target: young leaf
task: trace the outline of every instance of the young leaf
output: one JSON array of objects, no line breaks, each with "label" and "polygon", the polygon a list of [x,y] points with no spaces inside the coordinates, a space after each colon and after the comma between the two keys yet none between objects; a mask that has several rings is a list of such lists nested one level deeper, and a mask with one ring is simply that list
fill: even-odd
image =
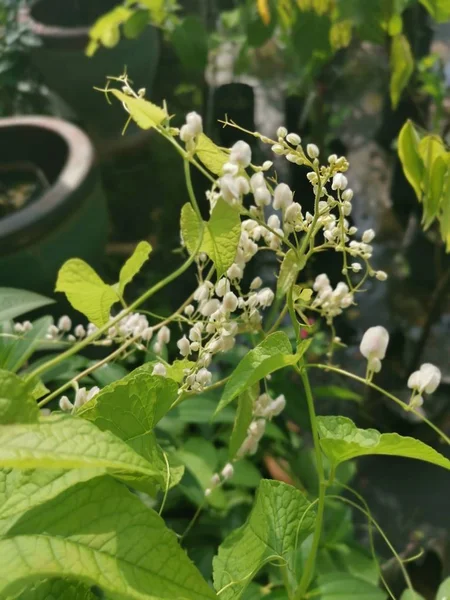
[{"label": "young leaf", "polygon": [[94,468],[106,469],[110,472],[128,481],[148,479],[161,486],[165,484],[165,472],[161,472],[121,440],[108,431],[101,431],[94,425],[86,420],[66,415],[54,414],[35,424],[5,425],[0,427],[0,467],[11,467],[21,469],[61,469]]},{"label": "young leaf", "polygon": [[448,167],[448,162],[444,156],[437,156],[430,168],[427,171],[429,180],[426,189],[426,194],[424,198],[423,226],[425,231],[430,226],[438,214],[440,205],[443,198]]},{"label": "young leaf", "polygon": [[34,310],[54,303],[55,301],[51,299],[33,292],[11,288],[0,288],[0,322],[4,321],[8,321]]},{"label": "young leaf", "polygon": [[134,277],[138,273],[145,262],[147,261],[152,250],[152,246],[146,241],[143,241],[138,244],[130,258],[126,261],[119,274],[119,293],[122,297],[125,287]]},{"label": "young leaf", "polygon": [[[147,460],[161,474],[167,474],[167,465],[162,451],[158,444],[153,430],[157,423],[167,412],[177,397],[178,386],[173,380],[151,374],[145,364],[125,377],[103,388],[92,400],[88,402],[78,411],[76,415],[93,422],[101,431],[109,431],[122,440],[136,452]],[[169,485],[173,487],[180,479],[184,470],[179,468],[169,469],[170,480]],[[150,482],[151,493],[154,482]],[[168,480],[165,475],[163,481]]]},{"label": "young leaf", "polygon": [[30,423],[37,422],[39,417],[39,410],[35,401],[31,393],[34,386],[34,382],[26,381],[14,374],[4,370],[0,370],[0,425],[7,425],[17,423]]},{"label": "young leaf", "polygon": [[17,372],[26,362],[30,356],[34,353],[45,338],[49,327],[53,322],[51,317],[47,316],[33,321],[33,328],[27,331],[19,337],[14,339],[6,337],[0,340],[0,348],[2,351],[0,357],[0,367],[13,372]]},{"label": "young leaf", "polygon": [[72,469],[68,470],[50,469],[21,470],[17,469],[0,469],[0,536],[6,535],[11,528],[24,513],[54,498],[69,488],[81,482],[106,474],[106,469],[86,468],[88,469]]},{"label": "young leaf", "polygon": [[312,531],[316,514],[311,509],[311,504],[301,492],[293,487],[284,483],[270,480],[262,480],[250,516],[244,525],[230,534],[219,547],[218,555],[214,558],[213,565],[214,586],[221,600],[236,600],[241,597],[248,585],[263,565],[269,562],[286,566],[288,570],[294,574],[295,556],[300,545]]},{"label": "young leaf", "polygon": [[441,584],[439,588],[436,596],[436,600],[449,600],[450,598],[450,577],[447,577]]},{"label": "young leaf", "polygon": [[176,360],[166,368],[166,378],[171,379],[178,383],[181,383],[184,377],[184,371],[193,367],[196,363],[192,361],[185,358],[183,359]]},{"label": "young leaf", "polygon": [[409,119],[403,126],[399,134],[398,141],[398,151],[405,176],[410,184],[413,188],[419,201],[422,199],[422,192],[421,183],[423,178],[424,170],[423,162],[418,150],[420,139],[411,121]]},{"label": "young leaf", "polygon": [[359,429],[350,419],[343,417],[318,417],[318,423],[321,448],[326,455],[335,466],[344,461],[367,455],[390,455],[416,459],[431,463],[450,470],[450,461],[431,447],[420,441],[410,437],[405,437],[395,433],[388,433],[382,434],[374,429]]},{"label": "young leaf", "polygon": [[408,589],[406,590],[405,590],[400,598],[400,600],[425,600],[422,595],[414,591]]},{"label": "young leaf", "polygon": [[257,384],[247,389],[239,396],[238,403],[238,407],[230,440],[229,449],[229,457],[232,461],[247,436],[247,431],[253,417],[253,407],[259,393],[259,381]]},{"label": "young leaf", "polygon": [[447,0],[419,0],[424,7],[428,10],[433,19],[439,23],[444,23],[450,19],[450,6]]},{"label": "young leaf", "polygon": [[227,154],[222,150],[208,137],[204,134],[201,134],[198,139],[196,150],[196,154],[200,160],[208,170],[217,175],[223,175],[223,167],[225,163],[227,163],[229,158]]},{"label": "young leaf", "polygon": [[147,130],[160,125],[168,116],[164,109],[142,98],[135,98],[124,93],[116,89],[109,90],[123,103],[132,118],[141,129]]},{"label": "young leaf", "polygon": [[98,597],[94,595],[90,588],[84,584],[62,579],[50,579],[34,585],[26,590],[13,600],[56,600],[60,599],[67,600],[96,600]]},{"label": "young leaf", "polygon": [[286,254],[281,265],[277,285],[277,289],[276,294],[278,299],[283,298],[296,281],[299,273],[304,266],[305,262],[304,258],[300,261],[296,253],[292,248]]},{"label": "young leaf", "polygon": [[166,528],[163,520],[122,485],[107,477],[101,477],[72,488],[50,501],[26,514],[9,533],[9,538],[0,542],[0,597],[6,598],[22,591],[24,585],[47,578],[68,578],[99,586],[108,597],[119,597],[124,600],[167,600],[172,597],[187,600],[213,600],[216,596],[180,547],[174,534]]},{"label": "young leaf", "polygon": [[324,575],[318,577],[317,582],[321,600],[386,600],[387,594],[376,586],[362,579],[356,577],[350,574],[337,572]]},{"label": "young leaf", "polygon": [[414,70],[414,61],[408,40],[402,33],[392,38],[390,62],[391,73],[390,88],[390,93],[392,108],[397,108],[401,95],[409,80]]},{"label": "young leaf", "polygon": [[297,363],[303,353],[306,349],[306,345],[300,348],[299,353],[293,355],[291,344],[287,336],[284,332],[275,332],[266,337],[263,341],[245,355],[231,375],[226,385],[221,399],[216,411],[216,413],[221,410],[246,389],[265,377],[269,374],[285,367]]},{"label": "young leaf", "polygon": [[119,297],[112,287],[106,284],[90,266],[81,259],[70,259],[63,265],[59,271],[55,290],[66,294],[68,300],[74,308],[84,314],[91,322],[100,327],[106,324],[110,317],[110,311],[111,307],[114,303],[119,301]]}]

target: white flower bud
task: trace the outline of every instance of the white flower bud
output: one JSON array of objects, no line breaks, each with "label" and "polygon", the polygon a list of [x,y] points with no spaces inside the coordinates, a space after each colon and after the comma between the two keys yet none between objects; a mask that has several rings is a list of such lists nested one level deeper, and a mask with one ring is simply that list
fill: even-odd
[{"label": "white flower bud", "polygon": [[344,216],[348,216],[351,214],[352,210],[352,204],[348,201],[344,201],[342,205],[343,211]]},{"label": "white flower bud", "polygon": [[346,190],[342,193],[342,196],[341,196],[344,201],[349,202],[352,200],[353,196],[353,190],[349,188],[348,189],[344,189]]},{"label": "white flower bud", "polygon": [[331,186],[333,190],[344,190],[347,186],[348,182],[346,177],[341,173],[338,173],[333,176],[332,186]]},{"label": "white flower bud", "polygon": [[330,281],[328,277],[325,273],[323,273],[318,275],[315,279],[313,286],[314,291],[319,291],[330,285]]},{"label": "white flower bud", "polygon": [[423,363],[419,370],[412,373],[409,378],[407,384],[409,388],[418,390],[420,394],[424,393],[430,394],[434,392],[440,384],[441,378],[441,371],[434,365],[430,363]]},{"label": "white flower bud", "polygon": [[269,206],[271,202],[271,195],[267,187],[259,186],[254,192],[254,197],[256,206],[260,207],[265,206]]},{"label": "white flower bud", "polygon": [[234,473],[234,468],[232,464],[231,463],[227,463],[224,467],[221,472],[222,477],[226,480],[227,480],[231,479]]},{"label": "white flower bud", "polygon": [[279,144],[274,144],[271,148],[272,151],[277,155],[282,155],[285,153],[285,149],[283,145]]},{"label": "white flower bud", "polygon": [[226,293],[230,291],[230,283],[228,279],[226,278],[221,278],[216,285],[215,290],[218,297],[223,297]]},{"label": "white flower bud", "polygon": [[81,339],[81,338],[85,337],[86,333],[85,328],[83,327],[84,326],[80,324],[76,326],[74,330],[74,333],[76,337]]},{"label": "white flower bud", "polygon": [[278,138],[285,138],[288,132],[286,128],[282,126],[278,128],[276,133]]},{"label": "white flower bud", "polygon": [[153,328],[151,327],[147,327],[142,331],[141,336],[142,340],[146,342],[149,342],[151,339],[153,335]]},{"label": "white flower bud", "polygon": [[59,334],[59,330],[57,326],[53,325],[50,325],[48,329],[48,333],[52,338],[57,336]]},{"label": "white flower bud", "polygon": [[293,201],[293,194],[291,190],[288,185],[284,183],[279,183],[274,191],[274,197],[273,206],[275,210],[286,209]]},{"label": "white flower bud", "polygon": [[248,431],[250,435],[258,441],[261,439],[264,434],[266,426],[266,421],[263,419],[256,419],[258,420],[252,422],[249,427]]},{"label": "white flower bud", "polygon": [[295,146],[297,146],[301,143],[301,139],[299,135],[295,133],[290,133],[286,136],[286,140],[291,144]]},{"label": "white flower bud", "polygon": [[230,162],[235,163],[244,168],[248,167],[251,162],[251,158],[252,154],[249,144],[241,140],[235,143],[232,147],[230,151],[230,156],[229,158]]},{"label": "white flower bud", "polygon": [[215,472],[211,478],[211,482],[210,483],[212,488],[214,488],[218,485],[220,484],[221,480],[220,481],[220,476],[216,473]]},{"label": "white flower bud", "polygon": [[58,327],[61,331],[65,331],[66,332],[70,330],[72,326],[72,322],[69,316],[65,315],[61,316],[58,322]]},{"label": "white flower bud", "polygon": [[195,310],[193,305],[191,303],[184,308],[184,312],[189,318],[193,314]]},{"label": "white flower bud", "polygon": [[307,152],[308,156],[312,159],[314,159],[318,157],[320,152],[318,146],[314,144],[307,144]]},{"label": "white flower bud", "polygon": [[376,279],[380,280],[381,281],[386,281],[388,277],[387,273],[385,271],[379,270],[380,271],[376,271],[375,275]]},{"label": "white flower bud", "polygon": [[360,353],[368,360],[376,359],[380,360],[384,359],[389,341],[389,335],[386,329],[381,326],[370,327],[364,334],[360,346]]},{"label": "white flower bud", "polygon": [[197,113],[193,111],[186,115],[186,123],[190,130],[193,136],[197,136],[203,132],[202,117]]},{"label": "white flower bud", "polygon": [[338,157],[336,154],[333,154],[329,156],[328,159],[329,164],[332,165],[337,161]]},{"label": "white flower bud", "polygon": [[421,407],[423,405],[424,401],[423,397],[420,395],[413,395],[410,400],[409,405],[409,407],[413,409],[417,409]]},{"label": "white flower bud", "polygon": [[161,363],[156,363],[154,366],[152,373],[154,375],[163,376],[164,378],[167,374],[167,371],[165,365]]},{"label": "white flower bud", "polygon": [[196,381],[202,385],[202,386],[206,386],[210,384],[212,379],[212,374],[205,368],[201,368],[197,373],[195,377]]},{"label": "white flower bud", "polygon": [[364,232],[362,236],[362,242],[366,244],[370,244],[370,242],[374,239],[375,235],[375,233],[373,229],[369,229],[365,231]]},{"label": "white flower bud", "polygon": [[153,350],[155,354],[160,354],[162,349],[162,345],[158,342],[155,342],[153,346]]},{"label": "white flower bud", "polygon": [[284,217],[286,221],[291,222],[295,222],[296,220],[301,218],[301,207],[299,203],[295,202],[294,201],[291,205],[286,208]]},{"label": "white flower bud", "polygon": [[272,416],[278,416],[284,410],[286,405],[286,401],[285,396],[281,394],[271,403],[270,407],[270,411]]},{"label": "white flower bud", "polygon": [[263,282],[261,278],[262,277],[256,276],[252,281],[250,285],[250,288],[251,290],[255,290],[260,288]]},{"label": "white flower bud", "polygon": [[18,322],[14,324],[14,331],[19,334],[24,333],[24,328],[22,323]]},{"label": "white flower bud", "polygon": [[33,324],[28,320],[27,320],[22,323],[23,329],[26,332],[31,331],[33,328]]},{"label": "white flower bud", "polygon": [[241,279],[243,276],[243,270],[235,263],[234,263],[228,268],[227,273],[228,278],[233,279]]},{"label": "white flower bud", "polygon": [[257,172],[252,175],[250,179],[250,184],[251,188],[254,192],[260,187],[266,187],[266,184],[265,179],[263,173],[259,172]]},{"label": "white flower bud", "polygon": [[263,308],[269,307],[272,303],[274,299],[274,292],[269,288],[264,288],[258,292],[257,295],[259,305]]},{"label": "white flower bud", "polygon": [[157,342],[161,345],[169,343],[170,339],[170,331],[168,327],[164,326],[158,331],[157,336]]},{"label": "white flower bud", "polygon": [[359,263],[351,263],[350,267],[352,270],[352,271],[356,273],[361,271],[362,269],[362,265]]},{"label": "white flower bud", "polygon": [[222,305],[225,311],[230,312],[234,312],[236,309],[238,305],[238,300],[236,296],[233,292],[229,291],[224,295]]},{"label": "white flower bud", "polygon": [[69,412],[73,410],[74,406],[67,396],[66,397],[65,395],[60,398],[59,402],[59,406],[61,410],[65,412]]},{"label": "white flower bud", "polygon": [[220,301],[217,299],[211,299],[206,302],[200,306],[200,312],[203,316],[208,317],[209,317],[220,308]]},{"label": "white flower bud", "polygon": [[76,337],[74,335],[70,334],[67,337],[67,341],[71,342],[75,342],[76,341]]},{"label": "white flower bud", "polygon": [[262,167],[263,171],[267,171],[268,170],[273,166],[273,162],[269,160],[265,161],[264,160]]},{"label": "white flower bud", "polygon": [[208,299],[210,295],[210,292],[213,286],[210,282],[203,282],[195,291],[193,297],[197,302],[202,302]]},{"label": "white flower bud", "polygon": [[183,336],[182,338],[177,341],[177,346],[179,350],[181,355],[184,357],[188,356],[190,352],[190,343],[186,336]]},{"label": "white flower bud", "polygon": [[204,496],[207,497],[209,497],[211,495],[212,491],[212,489],[208,488],[206,488],[204,492]]},{"label": "white flower bud", "polygon": [[239,170],[239,166],[236,164],[229,162],[228,162],[224,164],[222,168],[223,172],[227,174],[232,174],[230,175],[235,176],[238,174]]}]

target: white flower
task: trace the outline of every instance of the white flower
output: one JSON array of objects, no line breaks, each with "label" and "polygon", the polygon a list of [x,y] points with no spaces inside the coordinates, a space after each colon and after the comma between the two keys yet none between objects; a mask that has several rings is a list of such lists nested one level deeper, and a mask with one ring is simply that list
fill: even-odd
[{"label": "white flower", "polygon": [[167,371],[165,365],[161,363],[156,363],[154,366],[152,373],[153,375],[157,375],[165,377],[167,373]]},{"label": "white flower", "polygon": [[407,384],[409,388],[418,390],[420,394],[424,393],[430,394],[434,392],[440,384],[441,378],[441,371],[434,365],[430,363],[425,363],[421,365],[420,369],[412,373],[409,378]]},{"label": "white flower", "polygon": [[215,291],[218,297],[223,297],[226,293],[230,291],[230,283],[228,279],[223,277],[217,282],[215,289]]},{"label": "white flower", "polygon": [[251,290],[255,290],[260,288],[263,282],[261,278],[262,277],[256,276],[252,281],[250,285],[250,288]]},{"label": "white flower", "polygon": [[28,320],[27,320],[22,323],[23,329],[26,332],[31,331],[33,328],[33,324]]},{"label": "white flower", "polygon": [[280,155],[284,154],[285,150],[284,146],[281,144],[275,144],[273,145],[272,145],[271,149],[276,155]]},{"label": "white flower", "polygon": [[227,463],[224,467],[221,472],[222,477],[226,480],[227,480],[231,479],[234,473],[234,468],[232,464],[231,463]]},{"label": "white flower", "polygon": [[24,328],[22,323],[18,322],[14,324],[14,331],[19,334],[24,332]]},{"label": "white flower", "polygon": [[250,145],[241,140],[235,143],[230,150],[230,156],[229,158],[230,162],[235,163],[244,168],[248,167],[251,162],[251,157],[252,155]]},{"label": "white flower", "polygon": [[235,176],[238,174],[239,170],[239,166],[236,164],[229,162],[228,162],[223,165],[222,169],[225,174],[232,174],[230,175]]},{"label": "white flower", "polygon": [[364,232],[362,236],[362,242],[366,244],[370,244],[370,242],[374,239],[375,235],[375,233],[373,229],[369,229],[365,231]]},{"label": "white flower", "polygon": [[161,345],[169,343],[170,339],[170,331],[168,327],[164,326],[158,331],[157,336],[157,342]]},{"label": "white flower", "polygon": [[202,118],[199,114],[194,111],[191,112],[186,115],[186,123],[190,128],[194,135],[198,135],[203,132]]},{"label": "white flower", "polygon": [[381,326],[376,326],[368,329],[364,334],[360,344],[360,352],[368,361],[368,367],[370,371],[379,372],[381,368],[381,360],[384,359],[389,341],[389,334],[385,328]]},{"label": "white flower", "polygon": [[276,133],[278,138],[285,138],[288,132],[286,128],[287,127],[282,126],[278,127],[278,128]]},{"label": "white flower", "polygon": [[362,269],[362,265],[359,263],[354,262],[356,263],[351,263],[350,267],[352,270],[352,271],[356,273],[361,271]]},{"label": "white flower", "polygon": [[353,190],[349,188],[342,193],[342,200],[349,202],[352,200],[353,196]]},{"label": "white flower", "polygon": [[288,185],[284,183],[279,183],[274,191],[274,197],[273,206],[275,210],[286,209],[293,201],[293,194],[291,190]]},{"label": "white flower", "polygon": [[265,206],[269,206],[271,202],[271,195],[269,191],[266,186],[259,186],[254,192],[254,197],[256,206],[260,207]]},{"label": "white flower", "polygon": [[184,308],[184,312],[189,318],[193,314],[195,310],[193,305],[191,303]]},{"label": "white flower", "polygon": [[65,315],[64,315],[59,318],[58,325],[57,325],[60,330],[66,332],[70,330],[72,326],[72,322],[69,316]]},{"label": "white flower", "polygon": [[233,263],[229,268],[227,271],[227,276],[231,279],[241,279],[243,276],[243,272],[241,268],[235,263]]},{"label": "white flower", "polygon": [[333,176],[332,186],[331,186],[333,190],[344,190],[347,186],[348,182],[346,177],[341,173],[338,173]]},{"label": "white flower", "polygon": [[278,416],[284,410],[286,405],[286,401],[285,396],[281,394],[271,403],[270,407],[272,416]]},{"label": "white flower", "polygon": [[212,375],[210,371],[209,371],[205,368],[201,368],[197,373],[195,377],[196,381],[202,385],[202,386],[206,386],[210,384],[211,383]]},{"label": "white flower", "polygon": [[201,305],[200,308],[200,312],[203,316],[208,317],[209,317],[220,308],[220,301],[217,299],[211,299]]},{"label": "white flower", "polygon": [[214,286],[209,281],[205,281],[205,282],[198,286],[199,287],[195,290],[193,298],[198,302],[202,302],[208,299],[210,295],[212,287]]},{"label": "white flower", "polygon": [[94,386],[88,392],[85,387],[79,388],[76,392],[74,404],[75,408],[78,408],[82,406],[87,402],[92,399],[95,395],[99,393],[100,389],[98,386]]},{"label": "white flower", "polygon": [[269,307],[272,303],[274,299],[274,293],[271,289],[266,287],[266,288],[261,289],[257,294],[258,301],[259,305],[263,308]]},{"label": "white flower", "polygon": [[313,144],[307,144],[307,153],[311,159],[314,159],[318,157],[319,155],[319,149],[317,145]]},{"label": "white flower", "polygon": [[377,271],[376,270],[375,276],[377,280],[383,281],[387,280],[388,276],[386,272],[381,270]]},{"label": "white flower", "polygon": [[220,484],[221,480],[220,481],[220,476],[216,473],[215,472],[211,478],[210,484],[212,488],[214,488],[218,485]]},{"label": "white flower", "polygon": [[179,350],[181,355],[184,357],[189,355],[190,353],[190,343],[185,334],[182,338],[177,341],[177,346]]},{"label": "white flower", "polygon": [[290,133],[286,136],[286,140],[291,144],[295,146],[297,146],[301,143],[301,139],[299,135],[295,133]]},{"label": "white flower", "polygon": [[268,170],[273,166],[273,162],[269,160],[265,160],[267,161],[264,161],[262,167],[263,171],[267,171]]},{"label": "white flower", "polygon": [[236,296],[233,292],[229,291],[230,292],[227,292],[223,298],[222,305],[225,311],[230,312],[234,312],[236,309],[238,305],[238,300]]},{"label": "white flower", "polygon": [[67,396],[66,397],[65,395],[60,398],[59,402],[59,406],[62,411],[67,412],[72,411],[74,407],[74,406]]},{"label": "white flower", "polygon": [[80,324],[76,326],[74,330],[74,333],[76,337],[81,339],[81,338],[85,337],[86,333],[85,328],[83,327],[84,326]]},{"label": "white flower", "polygon": [[330,281],[328,277],[325,273],[323,273],[316,276],[313,286],[314,291],[319,291],[330,285]]}]

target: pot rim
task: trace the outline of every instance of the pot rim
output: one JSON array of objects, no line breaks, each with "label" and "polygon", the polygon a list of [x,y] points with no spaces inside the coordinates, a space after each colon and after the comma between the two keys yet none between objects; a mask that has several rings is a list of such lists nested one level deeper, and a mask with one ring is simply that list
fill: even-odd
[{"label": "pot rim", "polygon": [[87,135],[76,126],[60,118],[43,116],[21,116],[0,119],[0,141],[3,130],[13,127],[19,127],[41,129],[59,136],[65,143],[67,147],[67,158],[55,182],[38,198],[28,205],[15,212],[0,219],[0,252],[5,253],[13,251],[48,233],[48,226],[62,220],[67,213],[73,212],[85,198],[80,188],[90,184],[95,156],[94,149]]}]

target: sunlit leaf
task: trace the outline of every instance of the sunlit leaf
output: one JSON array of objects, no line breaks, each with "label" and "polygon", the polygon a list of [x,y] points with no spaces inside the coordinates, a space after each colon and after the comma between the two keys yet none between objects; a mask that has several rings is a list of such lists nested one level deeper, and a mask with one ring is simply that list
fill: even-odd
[{"label": "sunlit leaf", "polygon": [[120,295],[123,295],[125,287],[134,277],[138,273],[145,262],[147,261],[152,250],[152,246],[146,241],[141,241],[136,247],[131,257],[126,261],[121,270],[119,276],[119,291]]},{"label": "sunlit leaf", "polygon": [[408,120],[403,126],[399,134],[398,143],[398,152],[406,178],[413,188],[419,201],[422,199],[422,190],[421,185],[424,172],[424,167],[423,162],[419,153],[419,146],[420,138],[410,120]]},{"label": "sunlit leaf", "polygon": [[32,391],[34,387],[34,382],[26,381],[14,374],[4,370],[0,370],[0,425],[6,425],[16,423],[30,423],[37,422],[39,415],[39,411],[36,403],[32,395]]},{"label": "sunlit leaf", "polygon": [[229,160],[229,156],[222,150],[208,137],[203,133],[199,136],[196,148],[196,154],[200,160],[208,170],[217,175],[223,175],[223,166]]},{"label": "sunlit leaf", "polygon": [[410,79],[414,69],[414,61],[410,45],[407,38],[402,33],[392,38],[390,61],[391,74],[390,87],[391,106],[395,109],[398,105],[402,93]]},{"label": "sunlit leaf", "polygon": [[115,89],[108,90],[119,99],[124,104],[133,120],[135,121],[140,128],[146,130],[159,125],[166,119],[168,115],[164,109],[143,98],[137,98],[130,96],[119,90]]}]

